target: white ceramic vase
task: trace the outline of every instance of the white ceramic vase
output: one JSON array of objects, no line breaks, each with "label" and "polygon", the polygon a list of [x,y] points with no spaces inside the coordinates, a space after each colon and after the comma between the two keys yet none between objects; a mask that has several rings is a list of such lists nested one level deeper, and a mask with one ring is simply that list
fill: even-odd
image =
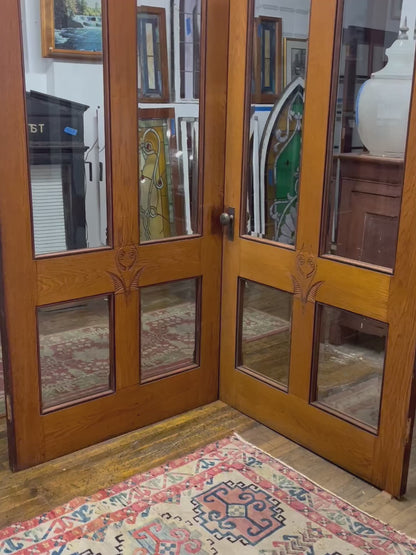
[{"label": "white ceramic vase", "polygon": [[403,157],[405,152],[413,76],[415,49],[415,41],[407,36],[408,29],[402,29],[399,37],[386,52],[389,61],[382,70],[372,74],[370,79],[363,84],[358,94],[356,102],[356,122],[360,138],[362,142],[372,155],[388,157]]}]

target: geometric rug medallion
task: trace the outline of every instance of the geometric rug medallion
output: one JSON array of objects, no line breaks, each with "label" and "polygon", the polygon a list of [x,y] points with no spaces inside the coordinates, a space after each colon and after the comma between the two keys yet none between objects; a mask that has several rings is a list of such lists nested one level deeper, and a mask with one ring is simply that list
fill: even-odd
[{"label": "geometric rug medallion", "polygon": [[107,555],[123,554],[130,555],[181,555],[198,554],[251,555],[338,555],[381,554],[410,555],[416,553],[416,542],[386,525],[370,517],[260,450],[234,435],[202,448],[191,454],[134,477],[88,498],[77,498],[47,514],[0,531],[0,554]]}]

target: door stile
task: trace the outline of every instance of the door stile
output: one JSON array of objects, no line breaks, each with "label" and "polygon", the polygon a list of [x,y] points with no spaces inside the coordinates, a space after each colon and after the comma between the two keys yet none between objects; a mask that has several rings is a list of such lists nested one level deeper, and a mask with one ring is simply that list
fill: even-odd
[{"label": "door stile", "polygon": [[107,0],[108,20],[108,59],[106,80],[107,84],[106,96],[109,100],[111,119],[108,126],[110,133],[111,156],[112,160],[111,166],[113,217],[114,226],[113,233],[114,237],[113,242],[115,248],[125,247],[129,245],[139,245],[139,226],[137,214],[139,204],[137,183],[138,177],[138,131],[137,126],[130,123],[137,120],[137,28],[136,23],[137,3],[133,0],[126,1],[121,3],[117,0]]},{"label": "door stile", "polygon": [[[0,141],[2,145],[13,145],[7,156],[2,157],[0,180],[2,191],[0,197],[0,216],[4,299],[2,303],[7,331],[7,346],[9,367],[5,369],[9,390],[5,392],[10,400],[7,417],[8,423],[9,457],[12,468],[17,468],[17,460],[26,462],[28,450],[32,453],[35,461],[41,461],[43,451],[41,422],[33,420],[32,413],[40,413],[40,400],[32,391],[39,391],[39,376],[33,369],[33,361],[37,360],[36,317],[33,309],[36,299],[36,265],[32,255],[31,222],[27,144],[22,63],[23,57],[20,28],[20,10],[17,0],[5,0],[2,5],[2,16],[0,20],[0,35],[8,47],[0,49],[0,68],[3,78],[0,94],[1,107],[13,106],[14,110],[6,109],[2,111],[2,125],[0,131]],[[24,410],[14,410],[19,404]],[[17,383],[17,371],[20,377]]]},{"label": "door stile", "polygon": [[238,408],[238,398],[233,376],[235,366],[236,346],[236,333],[238,321],[237,310],[237,294],[238,282],[236,276],[240,275],[240,242],[239,223],[241,219],[241,201],[239,189],[242,182],[244,143],[244,121],[246,93],[246,71],[249,3],[238,0],[230,0],[230,30],[228,76],[226,144],[225,188],[224,208],[231,207],[235,208],[235,234],[234,241],[230,242],[224,233],[223,244],[223,271],[221,321],[221,329],[226,331],[221,333],[221,346],[220,367],[221,371],[220,392],[220,398],[225,402]]},{"label": "door stile", "polygon": [[[110,120],[108,127],[111,147],[108,151],[112,159],[111,168],[113,238],[115,271],[111,272],[111,276],[124,277],[123,258],[129,257],[127,264],[133,262],[130,272],[126,272],[126,280],[141,270],[137,247],[139,240],[139,223],[137,215],[139,203],[138,192],[138,136],[137,125],[127,125],[127,122],[137,121],[137,62],[136,58],[137,40],[137,7],[135,1],[123,2],[123,6],[116,0],[108,0],[108,41],[107,88],[105,96],[108,100]],[[132,288],[128,295],[114,294],[115,312],[114,328],[116,345],[123,347],[115,349],[116,385],[117,390],[136,385],[138,377],[139,353],[139,294],[137,288]],[[106,272],[107,283],[110,287],[110,275]]]},{"label": "door stile", "polygon": [[315,298],[306,299],[310,287],[325,288],[325,283],[318,285],[321,280],[315,275],[312,282],[304,275],[304,267],[316,272],[318,263],[321,222],[323,207],[324,181],[322,177],[325,173],[327,136],[332,76],[332,56],[335,33],[337,6],[336,0],[325,0],[324,7],[313,1],[311,6],[308,67],[306,82],[306,95],[303,128],[301,170],[299,191],[298,222],[295,259],[291,271],[292,278],[302,289],[303,299],[295,292],[293,301],[291,359],[290,366],[289,392],[308,403],[311,389],[310,370],[312,366],[312,355],[314,340],[315,306]]},{"label": "door stile", "polygon": [[386,359],[386,368],[383,387],[384,391],[380,419],[380,437],[377,445],[375,474],[382,477],[388,491],[397,497],[405,493],[407,480],[407,470],[410,458],[410,448],[415,416],[416,393],[415,372],[416,337],[416,298],[414,294],[416,279],[416,238],[414,224],[416,209],[416,156],[415,152],[416,138],[416,79],[414,78],[405,163],[405,171],[399,228],[395,271],[391,279],[388,303],[388,317],[389,329]]},{"label": "door stile", "polygon": [[[199,152],[204,154],[201,163],[200,179],[202,188],[200,212],[203,216],[201,246],[200,254],[202,275],[211,275],[210,280],[202,278],[201,312],[201,329],[200,352],[201,362],[206,368],[212,365],[212,370],[207,377],[206,392],[210,401],[218,400],[219,378],[221,297],[222,275],[222,231],[219,224],[219,217],[224,205],[224,169],[225,165],[227,98],[226,88],[228,64],[228,46],[230,9],[228,0],[203,0],[201,9],[205,14],[202,32],[205,39],[201,50],[204,56],[201,60],[201,66],[206,68],[205,86],[202,88],[201,117],[204,127],[201,132]],[[201,390],[198,394],[203,402],[205,395]],[[215,124],[207,125],[207,121]],[[220,129],[222,133],[215,132]]]},{"label": "door stile", "polygon": [[305,250],[316,258],[319,254],[319,243],[321,231],[321,224],[324,184],[323,177],[325,173],[329,111],[331,100],[330,94],[332,81],[332,64],[337,8],[337,0],[323,0],[311,3],[308,67],[306,79],[306,97],[304,117],[304,127],[302,143],[302,152],[299,205],[299,212],[296,247],[297,251]]}]

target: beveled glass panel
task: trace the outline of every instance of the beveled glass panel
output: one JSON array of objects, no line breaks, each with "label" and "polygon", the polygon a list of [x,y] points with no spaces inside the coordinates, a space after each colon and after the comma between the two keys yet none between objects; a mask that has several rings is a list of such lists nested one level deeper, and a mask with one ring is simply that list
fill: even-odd
[{"label": "beveled glass panel", "polygon": [[189,368],[199,366],[200,318],[200,279],[188,279],[140,288],[140,382],[143,383],[165,377]]},{"label": "beveled glass panel", "polygon": [[100,0],[87,0],[80,2],[45,0],[38,1],[20,0],[22,17],[28,139],[34,247],[35,255],[39,255],[107,246],[107,204],[104,99],[104,79],[102,57],[102,9]]},{"label": "beveled glass panel", "polygon": [[388,3],[377,0],[345,0],[340,29],[340,50],[334,59],[334,77],[326,178],[327,198],[326,215],[322,249],[324,254],[331,254],[354,261],[394,269],[404,174],[404,163],[414,67],[416,7],[412,0],[397,2],[389,9]]},{"label": "beveled glass panel", "polygon": [[201,56],[201,0],[172,0],[157,8],[148,6],[138,0],[137,52],[138,70],[139,195],[140,241],[144,242],[199,234],[199,166],[198,162],[200,102]]},{"label": "beveled glass panel", "polygon": [[240,283],[239,306],[239,323],[237,353],[237,366],[257,375],[263,379],[288,389],[291,340],[292,294],[267,286],[247,280],[241,278]]},{"label": "beveled glass panel", "polygon": [[340,415],[366,425],[375,430],[378,428],[388,325],[382,322],[356,314],[324,305],[318,305],[315,353],[316,367],[316,386],[312,400],[334,411]]},{"label": "beveled glass panel", "polygon": [[113,368],[113,344],[111,326],[111,298],[105,296],[85,299],[81,299],[49,306],[37,308],[40,374],[41,386],[41,402],[43,411],[63,405],[71,404],[112,391],[114,387]]},{"label": "beveled glass panel", "polygon": [[243,217],[243,233],[253,237],[271,240],[294,247],[296,239],[303,119],[309,30],[310,0],[290,5],[284,0],[272,0],[266,3],[256,0],[254,4],[254,11],[251,68],[251,93],[246,114],[246,158],[245,177],[246,213]]}]

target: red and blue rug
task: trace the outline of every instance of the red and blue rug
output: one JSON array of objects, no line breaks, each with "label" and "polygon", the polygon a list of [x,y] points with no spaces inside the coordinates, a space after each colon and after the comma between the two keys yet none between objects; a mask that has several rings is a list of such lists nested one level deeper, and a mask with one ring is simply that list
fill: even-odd
[{"label": "red and blue rug", "polygon": [[234,555],[254,554],[271,555],[382,555],[389,554],[412,555],[416,553],[416,542],[356,509],[341,499],[324,490],[295,471],[235,436],[206,446],[189,455],[134,477],[109,489],[101,491],[88,498],[78,498],[42,516],[0,531],[0,554],[105,555],[164,555],[215,554]]}]

